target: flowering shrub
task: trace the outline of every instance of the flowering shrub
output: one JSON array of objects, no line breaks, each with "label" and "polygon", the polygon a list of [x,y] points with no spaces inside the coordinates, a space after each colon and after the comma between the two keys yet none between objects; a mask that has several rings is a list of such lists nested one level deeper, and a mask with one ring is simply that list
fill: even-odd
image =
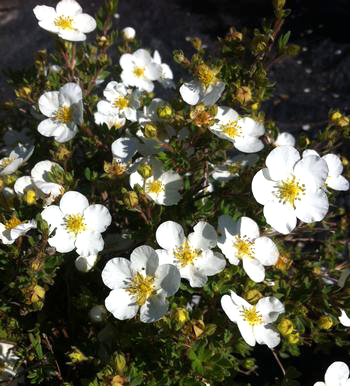
[{"label": "flowering shrub", "polygon": [[[350,118],[337,111],[329,111],[329,123],[322,131],[296,136],[280,132],[276,124],[264,113],[263,104],[272,95],[273,85],[267,74],[272,62],[297,53],[298,47],[288,42],[290,33],[280,32],[288,12],[283,0],[273,0],[274,20],[264,22],[261,29],[237,31],[233,26],[218,43],[217,56],[211,57],[198,37],[191,40],[194,52],[190,59],[181,51],[174,52],[174,65],[163,64],[160,52],[141,48],[134,28],[128,27],[119,32],[115,25],[116,0],[107,0],[95,17],[86,14],[75,0],[60,0],[55,8],[39,5],[33,9],[40,27],[56,35],[57,48],[52,52],[38,51],[34,65],[21,72],[8,72],[17,97],[5,103],[0,166],[0,243],[1,304],[0,309],[1,380],[6,384],[96,385],[192,385],[305,385],[305,375],[298,371],[299,357],[307,362],[320,352],[337,361],[311,374],[306,384],[336,386],[349,384],[349,369],[342,359],[349,343],[347,332],[350,322],[348,245],[349,221],[347,194],[349,173],[348,161],[344,155],[349,146]],[[183,79],[174,79],[172,66],[181,66],[187,72]]]}]

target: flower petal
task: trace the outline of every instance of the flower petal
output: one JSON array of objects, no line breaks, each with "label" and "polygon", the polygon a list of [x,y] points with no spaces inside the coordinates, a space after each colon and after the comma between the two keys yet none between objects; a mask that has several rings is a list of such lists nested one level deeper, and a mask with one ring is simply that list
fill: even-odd
[{"label": "flower petal", "polygon": [[267,223],[277,231],[283,234],[287,234],[293,231],[295,227],[297,222],[297,218],[294,209],[290,205],[286,205],[275,200],[271,200],[266,203],[264,207],[264,215]]},{"label": "flower petal", "polygon": [[106,309],[112,313],[114,317],[120,320],[124,320],[134,318],[138,311],[139,305],[135,301],[133,297],[124,289],[113,289],[105,300],[105,305]]},{"label": "flower petal", "polygon": [[346,327],[350,327],[350,319],[347,315],[345,311],[342,309],[340,309],[341,313],[341,316],[339,318],[340,323],[344,326]]},{"label": "flower petal", "polygon": [[283,180],[287,178],[293,170],[295,164],[300,158],[299,152],[294,147],[290,146],[279,146],[270,152],[266,159],[266,162],[265,162],[272,180],[277,181]]},{"label": "flower petal", "polygon": [[259,325],[261,326],[256,326],[254,329],[254,333],[257,343],[262,344],[266,344],[269,348],[273,348],[277,346],[280,342],[280,336],[278,332],[277,332],[269,326]]},{"label": "flower petal", "polygon": [[252,181],[252,191],[253,195],[257,202],[263,205],[274,198],[275,185],[277,184],[272,180],[270,176],[269,171],[266,167],[255,174]]},{"label": "flower petal", "polygon": [[104,244],[103,238],[100,233],[89,230],[87,230],[78,234],[76,240],[75,244],[77,252],[80,256],[86,257],[92,255],[94,255],[103,250]]},{"label": "flower petal", "polygon": [[207,106],[211,106],[215,104],[220,98],[225,88],[225,84],[222,82],[218,82],[214,85],[210,86],[205,90],[204,95],[201,99],[202,103]]},{"label": "flower petal", "polygon": [[241,138],[239,136],[238,138],[234,140],[234,147],[238,150],[245,153],[254,153],[258,152],[264,148],[264,146],[263,142],[259,139],[255,137],[247,135]]},{"label": "flower petal", "polygon": [[253,240],[257,238],[260,234],[258,225],[255,221],[248,217],[242,216],[237,222],[237,226],[239,230],[239,235],[242,237],[246,237]]},{"label": "flower petal", "polygon": [[162,294],[150,297],[142,307],[141,305],[140,316],[140,320],[145,323],[150,323],[161,319],[168,310],[169,304],[165,297]]},{"label": "flower petal", "polygon": [[89,33],[95,30],[96,28],[96,22],[94,18],[87,14],[83,13],[78,15],[74,18],[74,26],[80,31],[84,33]]},{"label": "flower petal", "polygon": [[41,113],[48,117],[53,117],[54,115],[57,111],[59,107],[59,92],[57,91],[53,91],[49,92],[45,92],[39,99],[38,103]]},{"label": "flower petal", "polygon": [[261,262],[264,266],[268,266],[276,264],[277,261],[279,256],[279,252],[277,247],[275,243],[269,238],[265,236],[264,236],[257,238],[254,243],[254,252],[255,258]]},{"label": "flower petal", "polygon": [[217,235],[214,227],[207,222],[201,221],[194,226],[194,232],[188,235],[188,240],[192,248],[200,248],[204,250],[214,248],[217,243]]},{"label": "flower petal", "polygon": [[112,143],[112,152],[113,156],[121,160],[121,162],[127,162],[136,154],[138,147],[139,142],[136,138],[128,137],[121,137]]},{"label": "flower petal", "polygon": [[175,294],[178,290],[180,286],[181,277],[178,268],[171,264],[163,264],[158,267],[155,273],[155,280],[154,284],[156,288],[161,288],[163,293],[167,296],[171,296]]},{"label": "flower petal", "polygon": [[328,368],[325,375],[325,382],[327,386],[337,386],[342,384],[342,383],[347,381],[349,377],[349,369],[347,365],[343,362],[337,361],[333,363],[328,367]]},{"label": "flower petal", "polygon": [[243,257],[243,267],[245,271],[251,280],[258,283],[263,281],[265,277],[265,269],[261,262],[254,258],[248,257]]},{"label": "flower petal", "polygon": [[62,253],[66,253],[71,251],[74,250],[75,246],[75,239],[72,235],[72,234],[66,231],[67,230],[60,226],[59,225],[56,229],[55,235],[54,236],[49,238],[48,241],[49,244],[57,250],[55,251]]},{"label": "flower petal", "polygon": [[133,275],[130,265],[130,261],[124,258],[117,258],[112,259],[108,261],[104,268],[102,272],[102,280],[105,285],[111,289],[126,288],[128,287],[131,279],[132,279]]},{"label": "flower petal", "polygon": [[247,322],[240,320],[238,320],[237,323],[238,327],[243,339],[244,339],[247,344],[253,347],[255,346],[256,342],[256,340],[254,334],[253,329]]},{"label": "flower petal", "polygon": [[86,257],[80,256],[78,256],[75,261],[75,267],[81,272],[87,272],[91,270],[94,266],[97,260],[97,255],[91,255]]},{"label": "flower petal", "polygon": [[57,3],[56,7],[56,11],[58,15],[71,16],[79,15],[82,11],[82,9],[78,2],[74,0],[62,0]]},{"label": "flower petal", "polygon": [[50,118],[49,118],[40,122],[38,126],[38,132],[44,136],[47,137],[55,136],[56,134],[61,132],[61,128],[62,124],[59,123]]},{"label": "flower petal", "polygon": [[326,194],[322,189],[319,189],[315,192],[306,194],[302,196],[300,200],[295,202],[295,215],[302,221],[307,223],[311,223],[316,221],[320,221],[326,216],[329,207],[328,198]]},{"label": "flower petal", "polygon": [[101,233],[105,231],[111,223],[112,218],[108,209],[104,205],[97,204],[91,205],[84,210],[83,218],[84,216],[84,221],[88,228],[89,228],[96,232]]},{"label": "flower petal", "polygon": [[215,275],[220,272],[224,269],[226,265],[226,261],[223,255],[218,252],[214,252],[210,250],[204,250],[200,256],[194,262],[194,268],[202,274],[206,276],[211,276]]},{"label": "flower petal", "polygon": [[277,320],[280,314],[285,312],[285,310],[284,306],[280,301],[280,300],[274,297],[265,297],[261,299],[260,299],[257,304],[256,306],[256,310],[260,312],[263,317],[264,323],[267,324],[271,323]]},{"label": "flower petal", "polygon": [[224,311],[228,317],[231,321],[237,323],[238,318],[239,314],[239,308],[233,303],[232,298],[228,295],[224,295],[221,299],[221,305]]},{"label": "flower petal", "polygon": [[314,190],[320,188],[324,183],[328,175],[328,167],[326,161],[318,156],[312,155],[303,158],[297,162],[294,168],[294,175],[299,179],[301,183],[305,184],[306,188]]},{"label": "flower petal", "polygon": [[86,197],[82,194],[78,192],[74,191],[69,191],[64,194],[61,199],[59,205],[61,210],[64,215],[77,214],[83,214],[84,210],[89,206],[89,203]]},{"label": "flower petal", "polygon": [[186,83],[185,83],[180,87],[179,91],[183,100],[188,104],[191,105],[196,105],[199,101],[200,97],[200,93],[201,87],[198,81],[193,80],[193,81]]},{"label": "flower petal", "polygon": [[344,176],[340,175],[336,176],[328,176],[328,178],[326,180],[326,185],[332,189],[340,191],[345,191],[349,190],[349,182]]},{"label": "flower petal", "polygon": [[49,224],[49,231],[50,233],[56,228],[62,224],[64,223],[63,214],[59,207],[55,205],[51,205],[43,210],[41,213],[41,217]]},{"label": "flower petal", "polygon": [[185,241],[184,231],[181,225],[175,222],[171,221],[166,221],[160,225],[157,229],[156,234],[156,239],[161,248],[165,249],[170,251],[179,246]]},{"label": "flower petal", "polygon": [[152,248],[146,245],[142,245],[134,249],[130,256],[131,268],[132,272],[140,272],[145,275],[149,275],[154,276],[159,264],[159,259],[156,251]]}]

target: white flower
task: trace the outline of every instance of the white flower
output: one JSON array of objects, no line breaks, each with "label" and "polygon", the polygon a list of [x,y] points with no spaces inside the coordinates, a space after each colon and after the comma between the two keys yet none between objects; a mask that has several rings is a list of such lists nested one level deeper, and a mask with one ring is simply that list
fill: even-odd
[{"label": "white flower", "polygon": [[159,264],[159,260],[157,255],[153,248],[144,245],[135,249],[131,254],[130,261],[124,258],[112,258],[106,265],[102,272],[102,279],[105,285],[112,290],[105,301],[106,308],[113,314],[115,318],[122,320],[133,318],[137,313],[140,307],[140,321],[148,323],[158,320],[167,312],[169,304],[166,298],[173,295],[178,291],[180,284],[180,275],[178,270],[174,265],[168,264]]},{"label": "white flower", "polygon": [[237,324],[241,334],[246,343],[251,346],[255,346],[256,343],[261,344],[265,344],[270,348],[276,347],[280,342],[280,335],[272,328],[271,323],[277,320],[280,314],[286,312],[283,305],[276,297],[265,297],[259,300],[257,304],[254,306],[250,304],[242,298],[238,296],[235,292],[231,291],[231,295],[224,295],[221,299],[221,304],[224,311],[231,321]]},{"label": "white flower", "polygon": [[111,223],[111,216],[108,210],[105,206],[98,204],[90,205],[86,197],[80,193],[75,191],[69,191],[63,195],[58,206],[52,205],[43,210],[41,214],[42,218],[48,222],[50,235],[55,229],[55,234],[48,239],[50,246],[55,247],[58,252],[65,253],[69,252],[75,249],[80,256],[87,257],[91,255],[95,255],[103,249],[104,243],[101,233],[104,232]]},{"label": "white flower", "polygon": [[168,88],[175,88],[175,84],[173,80],[173,73],[171,69],[168,64],[162,63],[161,58],[159,52],[155,49],[153,56],[153,61],[161,66],[161,73],[160,77],[158,81],[163,87]]},{"label": "white flower", "polygon": [[265,130],[263,125],[248,117],[241,118],[236,111],[228,107],[219,107],[215,118],[218,122],[208,128],[220,138],[227,140],[233,143],[234,147],[240,151],[247,153],[253,153],[262,150],[264,146],[262,141],[258,138],[264,134]]},{"label": "white flower", "polygon": [[14,186],[14,190],[19,197],[22,197],[26,192],[31,191],[35,193],[38,197],[43,199],[45,206],[49,205],[59,196],[63,194],[64,190],[63,186],[59,184],[50,181],[48,175],[52,170],[53,167],[55,167],[63,172],[63,170],[60,165],[54,162],[47,160],[41,161],[36,164],[31,171],[31,176],[23,176],[17,179]]},{"label": "white flower", "polygon": [[[341,175],[343,171],[343,166],[340,158],[336,154],[329,153],[321,158],[326,161],[328,168],[328,175],[325,182],[326,186],[332,189],[340,191],[345,191],[349,190],[349,181],[345,177]],[[303,157],[310,155],[314,155],[320,157],[316,150],[308,149],[303,152]]]},{"label": "white flower", "polygon": [[350,319],[347,315],[345,311],[342,309],[340,309],[341,313],[341,316],[338,318],[341,324],[346,327],[350,327]]},{"label": "white flower", "polygon": [[131,161],[132,157],[136,154],[138,150],[139,142],[136,138],[130,137],[121,137],[112,143],[111,148],[113,156],[113,159],[119,162],[123,163],[127,163]]},{"label": "white flower", "polygon": [[48,31],[58,34],[59,37],[65,40],[72,41],[86,41],[86,33],[92,32],[96,27],[96,22],[94,18],[87,14],[83,13],[80,5],[74,0],[62,0],[56,4],[56,10],[52,7],[42,5],[36,6],[33,10],[34,13],[39,22],[39,26]]},{"label": "white flower", "polygon": [[33,153],[35,147],[31,145],[25,146],[20,143],[18,143],[16,147],[12,150],[8,157],[3,157],[5,158],[0,159],[0,176],[12,174],[17,171],[19,167],[27,161]]},{"label": "white flower", "polygon": [[287,132],[283,132],[278,134],[277,138],[274,143],[276,147],[277,146],[286,146],[284,145],[291,146],[295,146],[296,141],[293,135]]},{"label": "white flower", "polygon": [[[104,91],[104,95],[108,102],[109,106],[117,112],[120,116],[129,120],[133,122],[137,121],[137,110],[141,107],[140,99],[141,93],[137,90],[132,90],[126,87],[123,83],[119,83],[115,81],[110,81],[107,85]],[[102,105],[107,103],[104,101],[98,103],[97,107],[100,111]]]},{"label": "white flower", "polygon": [[153,81],[157,80],[161,77],[162,70],[160,65],[154,62],[149,52],[144,49],[139,49],[132,54],[123,54],[120,59],[120,65],[122,69],[121,78],[123,82],[126,86],[134,86],[142,91],[151,92],[153,91],[154,87]]},{"label": "white flower", "polygon": [[217,241],[217,235],[213,226],[203,221],[198,223],[194,227],[194,232],[185,237],[184,231],[181,225],[172,221],[166,221],[159,226],[156,232],[156,239],[161,248],[156,251],[162,263],[168,263],[176,265],[179,269],[182,278],[189,280],[191,287],[202,287],[206,284],[208,277],[216,274],[220,272],[225,268],[226,262],[224,256],[220,253],[211,251],[216,247]]},{"label": "white flower", "polygon": [[316,386],[350,386],[349,371],[349,369],[347,365],[343,362],[337,361],[338,362],[333,362],[328,368],[325,374],[325,379],[324,377],[325,382],[317,382],[313,385]]},{"label": "white flower", "polygon": [[[157,204],[168,206],[175,205],[181,200],[181,195],[179,192],[183,185],[181,176],[172,170],[164,171],[163,172],[161,164],[158,160],[151,159],[148,164],[150,166],[152,174],[145,179],[137,170],[130,174],[129,182],[132,189],[137,184],[143,188],[146,195]],[[139,162],[141,166],[143,162]],[[142,161],[147,161],[146,159]]]},{"label": "white flower", "polygon": [[78,256],[75,260],[75,266],[77,270],[84,273],[90,271],[94,266],[96,262],[98,257],[97,254],[93,254],[85,257],[83,256]]},{"label": "white flower", "polygon": [[195,105],[199,103],[202,103],[207,106],[211,106],[215,104],[221,96],[224,90],[225,86],[223,82],[218,79],[217,75],[221,69],[210,68],[207,64],[200,64],[196,70],[196,77],[198,78],[182,85],[179,90],[183,100],[190,105]]},{"label": "white flower", "polygon": [[230,180],[235,177],[239,177],[239,172],[244,168],[251,166],[256,163],[259,157],[255,154],[242,154],[235,156],[231,159],[227,159],[224,163],[217,165],[212,165],[214,169],[211,174],[213,179],[221,182],[225,182]]},{"label": "white flower", "polygon": [[135,29],[131,27],[125,27],[121,32],[124,39],[129,41],[135,39],[136,33]]},{"label": "white flower", "polygon": [[126,119],[120,115],[119,110],[115,109],[111,104],[106,101],[100,101],[97,105],[97,112],[94,113],[94,117],[96,125],[101,125],[106,124],[109,129],[113,128],[118,129],[122,128],[126,124]]},{"label": "white flower", "polygon": [[24,222],[17,218],[15,214],[8,220],[4,224],[0,222],[0,239],[3,244],[12,244],[19,237],[25,234],[31,229],[36,228],[37,225],[35,220],[32,220]]},{"label": "white flower", "polygon": [[251,279],[256,282],[262,282],[265,277],[265,270],[264,266],[269,266],[273,265],[277,262],[279,255],[278,249],[274,242],[269,238],[264,236],[260,236],[259,229],[257,223],[248,217],[241,217],[236,223],[229,215],[223,215],[219,217],[218,226],[218,246],[231,264],[238,265],[240,260],[242,260],[244,270]]},{"label": "white flower", "polygon": [[264,205],[264,215],[268,224],[272,226],[275,230],[281,233],[286,234],[290,233],[295,227],[297,222],[297,218],[306,223],[310,223],[323,220],[328,211],[328,198],[322,187],[328,175],[328,169],[326,161],[315,155],[310,155],[301,159],[299,153],[294,147],[288,146],[279,146],[271,151],[266,160],[266,166],[268,167],[261,170],[254,176],[252,183],[252,191],[255,198],[260,204]]},{"label": "white flower", "polygon": [[1,384],[12,386],[17,385],[18,382],[15,380],[9,383],[9,381],[17,375],[17,371],[15,369],[16,364],[19,358],[14,352],[15,344],[11,343],[4,342],[0,342],[0,361],[1,365],[0,380]]},{"label": "white flower", "polygon": [[38,127],[39,133],[47,137],[53,136],[57,142],[63,143],[72,139],[77,133],[77,126],[83,123],[83,114],[82,91],[79,85],[74,83],[67,83],[57,91],[45,92],[39,99],[39,108],[42,114],[48,117],[48,118],[41,122]]}]

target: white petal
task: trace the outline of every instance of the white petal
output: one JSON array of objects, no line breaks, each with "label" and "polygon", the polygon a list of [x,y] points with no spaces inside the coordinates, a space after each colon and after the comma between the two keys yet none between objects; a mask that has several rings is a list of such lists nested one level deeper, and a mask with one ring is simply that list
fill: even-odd
[{"label": "white petal", "polygon": [[180,286],[181,277],[178,268],[171,264],[164,264],[159,266],[155,273],[155,280],[154,284],[156,288],[161,288],[163,293],[167,296],[171,296],[175,294],[178,290]]},{"label": "white petal", "polygon": [[224,256],[220,253],[209,250],[204,250],[200,256],[194,261],[193,266],[194,264],[194,269],[199,271],[202,275],[206,276],[210,276],[215,275],[220,272],[225,268],[226,262]]},{"label": "white petal", "polygon": [[269,238],[265,236],[264,236],[257,238],[254,243],[254,246],[255,258],[261,262],[264,266],[268,266],[276,264],[277,261],[279,256],[279,252],[277,247],[275,243]]},{"label": "white petal", "polygon": [[56,16],[56,12],[54,8],[52,7],[47,6],[43,5],[39,6],[38,4],[33,10],[34,13],[36,17],[39,21],[46,19],[51,19],[53,20]]},{"label": "white petal", "polygon": [[265,269],[261,262],[254,258],[248,257],[244,257],[242,263],[243,261],[243,267],[245,271],[251,280],[258,283],[263,281],[265,277]]},{"label": "white petal", "polygon": [[99,252],[103,250],[104,244],[103,238],[100,233],[89,230],[87,230],[78,234],[76,240],[75,244],[77,252],[80,256],[86,257],[91,255],[95,255]]},{"label": "white petal", "polygon": [[326,185],[332,189],[339,191],[345,191],[349,190],[349,182],[346,178],[341,175],[337,175],[339,176],[329,176],[326,180]]},{"label": "white petal", "polygon": [[51,170],[53,166],[55,166],[62,171],[63,171],[62,167],[57,163],[48,160],[44,160],[37,163],[36,164],[31,171],[31,175],[34,180],[40,180],[48,182],[48,174]]},{"label": "white petal", "polygon": [[252,183],[252,192],[257,202],[263,205],[274,198],[273,192],[275,191],[275,187],[276,183],[271,179],[268,169],[264,168],[257,172],[253,178]]},{"label": "white petal", "polygon": [[231,216],[227,215],[220,215],[218,221],[218,245],[221,249],[220,245],[225,243],[228,238],[230,243],[232,237],[229,236],[234,236],[238,234],[239,234],[240,229],[239,228],[239,222],[235,222]]},{"label": "white petal", "polygon": [[190,105],[195,105],[199,102],[201,86],[200,86],[199,82],[192,80],[194,81],[188,82],[190,83],[185,83],[180,87],[179,91],[183,100]]},{"label": "white petal", "polygon": [[217,243],[217,235],[214,227],[208,223],[201,221],[194,226],[194,231],[188,237],[189,242],[192,247],[196,249],[199,248],[206,250],[206,249],[210,249],[215,247]]},{"label": "white petal", "polygon": [[126,288],[128,287],[132,278],[133,274],[130,265],[130,261],[124,258],[114,258],[109,260],[105,266],[102,272],[102,280],[105,285],[111,289]]},{"label": "white petal", "polygon": [[237,322],[239,314],[239,309],[232,301],[231,297],[228,295],[223,295],[221,299],[221,305],[224,311],[228,317],[232,322]]},{"label": "white petal", "polygon": [[318,152],[312,149],[307,149],[303,151],[302,156],[303,158],[310,155],[314,155],[319,157],[319,156]]},{"label": "white petal", "polygon": [[295,148],[291,146],[279,146],[270,152],[266,159],[266,165],[269,170],[270,175],[272,180],[277,181],[284,180],[289,176],[293,169],[296,163],[300,158],[299,152]]},{"label": "white petal", "polygon": [[139,307],[131,295],[124,289],[113,289],[110,293],[106,299],[105,298],[105,303],[106,309],[112,313],[114,317],[120,320],[124,320],[133,318],[137,313]]},{"label": "white petal", "polygon": [[161,248],[168,250],[172,250],[178,246],[180,246],[185,240],[184,232],[182,226],[176,222],[170,221],[166,221],[160,225],[157,229],[156,234],[156,239]]},{"label": "white petal", "polygon": [[76,135],[78,131],[77,126],[73,123],[72,123],[68,125],[64,124],[59,125],[57,130],[54,135],[56,141],[60,143],[64,143],[70,141]]},{"label": "white petal", "polygon": [[285,312],[285,310],[284,306],[280,301],[280,300],[274,297],[265,297],[261,299],[257,302],[256,309],[258,311],[262,314],[265,325],[273,322],[277,320],[280,314]]},{"label": "white petal", "polygon": [[140,48],[133,53],[133,58],[135,62],[136,62],[138,66],[143,66],[151,62],[152,62],[152,58],[149,52],[146,50],[142,48]]},{"label": "white petal", "polygon": [[316,386],[328,386],[323,382],[317,382],[313,385]]},{"label": "white petal", "polygon": [[87,14],[84,13],[79,15],[74,18],[74,26],[80,31],[84,33],[88,33],[94,31],[96,27],[96,23],[95,19],[91,16]]},{"label": "white petal", "polygon": [[249,117],[245,117],[241,119],[240,119],[238,123],[241,127],[243,131],[244,135],[252,136],[255,137],[259,137],[265,134],[265,130],[264,126],[260,123]]},{"label": "white petal", "polygon": [[300,200],[295,202],[295,213],[298,218],[302,221],[307,223],[311,223],[316,221],[320,221],[326,216],[329,207],[328,198],[326,194],[322,189],[318,189],[316,192],[303,195]]},{"label": "white petal", "polygon": [[232,300],[233,303],[238,307],[250,308],[252,307],[246,300],[239,296],[233,291],[230,291],[230,296]]},{"label": "white petal", "polygon": [[72,42],[78,41],[76,42],[85,41],[86,39],[86,35],[83,33],[77,30],[71,31],[65,30],[61,30],[58,35],[61,38],[68,41],[74,41]]},{"label": "white petal", "polygon": [[63,218],[63,214],[59,207],[55,205],[51,205],[45,209],[41,212],[41,216],[49,225],[49,231],[50,233],[56,228],[64,222]]},{"label": "white petal", "polygon": [[241,320],[238,320],[237,323],[238,327],[243,338],[247,344],[253,347],[255,346],[256,342],[254,334],[253,329],[248,323]]},{"label": "white petal", "polygon": [[149,298],[144,305],[141,306],[140,315],[140,320],[145,323],[150,323],[158,320],[167,312],[169,305],[167,299],[162,295],[157,295]]},{"label": "white petal", "polygon": [[294,174],[301,182],[301,183],[305,184],[306,188],[315,190],[323,185],[328,175],[328,167],[326,161],[319,157],[314,155],[310,155],[301,159],[301,160],[297,162],[294,168]]},{"label": "white petal", "polygon": [[350,327],[350,319],[347,315],[345,311],[342,309],[340,309],[341,313],[341,316],[339,318],[340,323],[344,326],[346,327]]},{"label": "white petal", "polygon": [[94,266],[97,260],[97,255],[91,255],[86,257],[80,256],[78,256],[75,261],[75,267],[81,272],[87,272],[91,270]]},{"label": "white petal", "polygon": [[327,154],[321,158],[326,161],[328,168],[329,172],[329,176],[337,176],[343,173],[343,166],[341,161],[339,157],[337,155],[333,154]]},{"label": "white petal", "polygon": [[269,348],[273,348],[277,346],[280,342],[280,337],[279,333],[274,330],[269,326],[265,326],[261,325],[262,326],[256,326],[254,329],[255,338],[259,344],[266,344]]},{"label": "white petal", "polygon": [[65,104],[69,106],[78,104],[81,102],[82,98],[82,91],[79,85],[75,83],[70,82],[61,87],[59,91],[59,97],[60,105],[64,105]]},{"label": "white petal", "polygon": [[181,277],[182,277],[188,280],[191,287],[196,288],[200,288],[204,286],[207,282],[208,279],[206,275],[199,270],[197,270],[192,264],[180,269]]},{"label": "white petal", "polygon": [[218,82],[214,85],[210,86],[205,90],[204,95],[201,100],[202,103],[207,106],[211,106],[215,104],[218,101],[222,94],[225,88],[225,84],[222,82]]},{"label": "white petal", "polygon": [[59,107],[59,98],[58,100],[59,92],[57,91],[52,91],[50,92],[46,92],[39,98],[39,102],[38,103],[41,113],[48,117],[53,117]]},{"label": "white petal", "polygon": [[157,80],[161,77],[162,73],[162,68],[159,64],[155,63],[151,63],[149,64],[148,64],[145,70],[145,76],[149,79],[155,81],[153,80]]},{"label": "white petal", "polygon": [[343,362],[337,361],[333,363],[328,367],[328,368],[325,375],[325,382],[327,386],[337,386],[342,385],[342,383],[347,381],[349,377],[349,370],[348,366]]},{"label": "white petal", "polygon": [[83,214],[84,210],[89,206],[89,203],[86,197],[80,193],[75,191],[69,191],[64,194],[60,201],[59,205],[61,210],[64,215],[77,214]]},{"label": "white petal", "polygon": [[14,185],[14,189],[17,195],[23,195],[26,189],[33,189],[33,182],[31,177],[27,176],[23,176],[19,178],[18,178],[15,183]]},{"label": "white petal", "polygon": [[237,222],[237,226],[239,230],[239,235],[242,237],[247,237],[252,240],[253,240],[258,237],[259,237],[260,234],[258,225],[255,221],[248,217],[242,216]]},{"label": "white petal", "polygon": [[75,239],[72,235],[72,234],[66,231],[63,227],[59,226],[56,229],[55,235],[52,237],[48,239],[48,244],[49,242],[50,246],[55,247],[56,251],[60,252],[61,253],[66,253],[72,251],[75,247]]},{"label": "white petal", "polygon": [[240,151],[246,153],[253,153],[258,152],[263,149],[264,145],[263,142],[259,139],[255,137],[251,136],[245,136],[241,138],[239,136],[238,138],[234,140],[234,147]]},{"label": "white petal", "polygon": [[40,122],[38,126],[38,132],[44,136],[49,137],[57,135],[55,134],[61,132],[61,128],[62,124],[53,120],[52,121],[51,117]]},{"label": "white petal", "polygon": [[159,265],[171,264],[176,265],[176,259],[175,259],[173,254],[172,251],[167,252],[169,251],[162,249],[157,249],[156,252],[158,256],[159,260]]},{"label": "white petal", "polygon": [[[277,138],[274,144],[276,145],[274,146],[295,146],[296,141],[293,135],[287,132],[281,132],[283,133],[279,133]],[[304,157],[304,152],[303,155]]]},{"label": "white petal", "polygon": [[134,249],[130,256],[131,268],[133,272],[140,272],[145,275],[149,275],[153,276],[158,268],[159,262],[158,256],[154,249],[146,245],[142,245]]},{"label": "white petal", "polygon": [[127,162],[136,154],[139,142],[136,138],[128,137],[121,137],[112,143],[112,150],[113,156],[118,158],[122,160],[122,162]]},{"label": "white petal", "polygon": [[104,206],[99,204],[91,205],[86,209],[84,211],[83,218],[84,216],[84,221],[88,228],[100,233],[104,232],[108,227],[111,224],[112,218],[108,209]]},{"label": "white petal", "polygon": [[62,0],[56,4],[56,11],[58,15],[71,16],[79,15],[82,11],[82,9],[78,2],[74,0]]},{"label": "white petal", "polygon": [[297,222],[297,218],[294,209],[290,205],[286,205],[277,201],[271,200],[265,204],[264,209],[264,215],[267,223],[277,231],[283,234],[287,234],[293,231],[295,227]]}]

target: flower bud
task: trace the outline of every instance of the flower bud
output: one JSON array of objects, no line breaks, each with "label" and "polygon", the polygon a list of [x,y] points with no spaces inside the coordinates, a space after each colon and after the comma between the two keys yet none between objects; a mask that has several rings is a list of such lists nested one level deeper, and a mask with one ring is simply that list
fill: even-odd
[{"label": "flower bud", "polygon": [[171,106],[167,104],[163,106],[158,108],[157,113],[158,113],[158,117],[162,119],[167,119],[171,118],[173,114],[173,110]]},{"label": "flower bud", "polygon": [[253,358],[248,358],[244,360],[243,363],[244,368],[249,369],[247,370],[254,368],[255,366],[255,359]]},{"label": "flower bud", "polygon": [[43,300],[45,296],[45,289],[42,287],[38,285],[35,285],[32,290],[31,298],[30,299],[31,303],[37,303]]},{"label": "flower bud", "polygon": [[184,54],[182,50],[175,50],[173,53],[174,60],[175,62],[180,64],[186,61],[185,55]]},{"label": "flower bud", "polygon": [[115,355],[114,359],[115,367],[118,373],[118,374],[122,375],[123,374],[126,367],[126,361],[125,356],[121,353],[120,355],[119,353]]},{"label": "flower bud", "polygon": [[285,272],[290,268],[292,264],[292,260],[287,257],[288,256],[280,255],[276,264],[275,263],[275,267],[279,270],[283,272]]},{"label": "flower bud", "polygon": [[140,165],[137,170],[140,175],[145,179],[146,179],[152,176],[152,166],[146,163],[145,163],[141,165]]},{"label": "flower bud", "polygon": [[252,93],[250,88],[246,86],[241,86],[243,87],[238,88],[236,92],[236,98],[241,104],[245,104],[251,100],[252,98]]},{"label": "flower bud", "polygon": [[194,335],[195,333],[196,338],[197,338],[203,334],[205,329],[205,325],[203,321],[201,320],[194,320],[192,324]]},{"label": "flower bud", "polygon": [[327,330],[331,329],[332,325],[333,327],[333,322],[332,318],[326,315],[322,316],[321,316],[318,322],[318,325],[320,329]]},{"label": "flower bud", "polygon": [[288,343],[292,344],[296,344],[300,341],[300,337],[298,332],[294,333],[293,333],[287,336],[287,339]]},{"label": "flower bud", "polygon": [[273,5],[275,9],[280,10],[284,8],[286,0],[273,0]]},{"label": "flower bud", "polygon": [[244,296],[246,300],[250,303],[256,304],[263,296],[260,291],[259,291],[255,289],[250,289],[252,290],[247,291]]},{"label": "flower bud", "polygon": [[23,200],[29,205],[32,205],[36,203],[36,192],[34,190],[30,189],[28,191],[27,190],[23,196]]},{"label": "flower bud", "polygon": [[72,348],[73,350],[72,352],[68,353],[68,356],[71,362],[71,363],[75,364],[76,363],[80,363],[89,359],[77,348],[73,346]]},{"label": "flower bud", "polygon": [[136,33],[135,29],[131,27],[125,27],[122,31],[122,36],[124,40],[130,41],[135,39]]},{"label": "flower bud", "polygon": [[189,315],[188,311],[184,308],[179,308],[176,310],[176,314],[175,316],[177,321],[182,324],[189,320]]},{"label": "flower bud", "polygon": [[286,336],[290,335],[293,331],[294,330],[294,326],[292,321],[288,319],[284,319],[280,321],[277,327],[279,332],[282,334],[280,335]]},{"label": "flower bud", "polygon": [[146,138],[157,138],[158,130],[157,126],[155,124],[151,123],[147,123],[144,128],[144,134]]},{"label": "flower bud", "polygon": [[123,194],[123,201],[126,207],[130,209],[130,208],[134,208],[138,206],[139,202],[137,193],[133,191],[129,191]]}]

